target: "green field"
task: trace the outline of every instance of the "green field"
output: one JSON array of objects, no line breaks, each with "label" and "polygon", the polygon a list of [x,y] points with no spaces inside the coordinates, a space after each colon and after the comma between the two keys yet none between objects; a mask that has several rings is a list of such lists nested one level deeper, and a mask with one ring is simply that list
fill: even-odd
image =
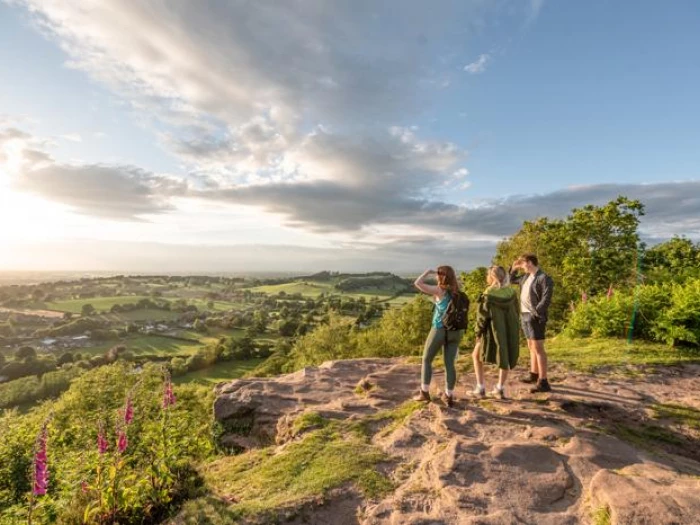
[{"label": "green field", "polygon": [[94,346],[76,349],[75,352],[92,355],[100,355],[114,346],[123,345],[135,355],[157,355],[161,356],[170,355],[174,356],[179,355],[188,355],[193,353],[202,346],[203,342],[193,342],[183,341],[155,335],[151,336],[147,335],[140,335],[124,339],[108,341]]},{"label": "green field", "polygon": [[195,382],[206,385],[214,385],[221,382],[241,377],[246,373],[252,370],[266,359],[251,359],[244,361],[232,361],[219,363],[211,367],[193,372],[190,372],[173,380],[175,383],[179,384],[191,382]]},{"label": "green field", "polygon": [[141,295],[127,296],[96,297],[95,298],[75,299],[46,303],[47,309],[80,314],[84,304],[90,304],[99,312],[107,312],[116,304],[136,303],[143,299],[151,299],[153,298]]},{"label": "green field", "polygon": [[415,296],[415,294],[404,294],[394,297],[397,291],[392,288],[380,288],[366,287],[359,291],[353,292],[342,292],[336,289],[333,282],[324,283],[309,281],[295,281],[295,282],[273,285],[260,286],[248,289],[252,292],[257,293],[263,293],[273,295],[283,292],[289,295],[294,294],[300,294],[305,297],[309,297],[316,298],[322,294],[356,298],[365,298],[368,302],[375,298],[381,301],[387,301],[390,305],[395,306],[401,305],[411,301]]},{"label": "green field", "polygon": [[[210,311],[217,312],[235,310],[239,310],[246,306],[242,303],[204,299],[189,299],[187,304],[193,304],[201,311]],[[208,307],[209,303],[212,303],[212,308]]]},{"label": "green field", "polygon": [[288,294],[300,294],[306,297],[317,297],[323,293],[339,294],[337,290],[335,290],[332,283],[321,283],[309,281],[297,281],[293,282],[274,285],[265,285],[248,289],[254,293],[277,294],[281,292]]}]

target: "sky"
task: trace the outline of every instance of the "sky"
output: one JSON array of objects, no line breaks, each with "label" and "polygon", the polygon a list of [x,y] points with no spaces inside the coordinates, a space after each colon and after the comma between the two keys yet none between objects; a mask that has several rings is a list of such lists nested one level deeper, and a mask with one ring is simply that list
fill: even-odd
[{"label": "sky", "polygon": [[286,1],[0,0],[0,266],[0,270],[199,272],[382,270],[409,273],[446,263],[464,271],[490,262],[498,241],[515,233],[525,219],[566,216],[572,208],[608,202],[622,193],[647,205],[640,232],[649,244],[680,234],[700,241],[700,5],[697,1],[436,0],[292,0]]}]

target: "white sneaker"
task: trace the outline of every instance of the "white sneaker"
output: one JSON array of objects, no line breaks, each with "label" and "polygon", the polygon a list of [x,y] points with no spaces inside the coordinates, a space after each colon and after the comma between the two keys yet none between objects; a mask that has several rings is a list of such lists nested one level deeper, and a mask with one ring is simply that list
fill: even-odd
[{"label": "white sneaker", "polygon": [[472,395],[484,398],[486,394],[485,392],[485,388],[477,385],[472,392]]},{"label": "white sneaker", "polygon": [[504,399],[506,398],[504,388],[500,388],[496,385],[493,390],[492,390],[490,394],[494,397],[498,398],[499,399]]}]

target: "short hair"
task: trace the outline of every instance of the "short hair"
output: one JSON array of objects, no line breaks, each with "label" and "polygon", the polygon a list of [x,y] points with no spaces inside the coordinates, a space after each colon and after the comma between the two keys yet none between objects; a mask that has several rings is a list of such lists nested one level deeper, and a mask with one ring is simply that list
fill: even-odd
[{"label": "short hair", "polygon": [[538,262],[538,258],[535,254],[529,253],[528,253],[521,255],[520,260],[525,261],[530,263],[534,266],[539,266]]}]

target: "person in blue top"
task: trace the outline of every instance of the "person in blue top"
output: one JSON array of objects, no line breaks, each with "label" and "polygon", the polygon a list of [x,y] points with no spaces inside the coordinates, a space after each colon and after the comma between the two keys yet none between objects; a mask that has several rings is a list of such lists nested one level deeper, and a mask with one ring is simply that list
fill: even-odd
[{"label": "person in blue top", "polygon": [[[451,408],[454,404],[454,390],[456,383],[456,372],[455,363],[457,356],[459,344],[465,330],[446,330],[443,325],[442,320],[452,297],[459,293],[459,284],[454,269],[449,266],[439,266],[436,270],[428,269],[419,276],[413,284],[424,293],[430,295],[435,305],[432,320],[430,332],[425,343],[422,362],[421,385],[420,391],[414,400],[427,402],[431,400],[429,392],[432,375],[432,363],[439,350],[443,348],[446,376],[446,388],[442,397],[444,402]],[[437,278],[437,285],[428,284],[424,281],[430,274],[435,274]]]}]

